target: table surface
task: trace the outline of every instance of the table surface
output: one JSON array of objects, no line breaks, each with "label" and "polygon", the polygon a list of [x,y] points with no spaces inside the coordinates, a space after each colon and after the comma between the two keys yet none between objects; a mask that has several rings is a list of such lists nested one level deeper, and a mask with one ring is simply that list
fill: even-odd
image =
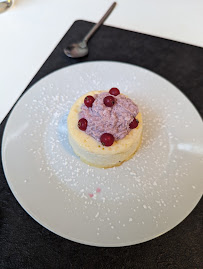
[{"label": "table surface", "polygon": [[[54,0],[15,0],[15,5],[7,12],[0,14],[0,35],[1,39],[0,46],[0,123],[12,106],[50,54],[56,45],[75,20],[80,19],[97,22],[108,8],[112,2],[108,0],[92,1],[94,0],[76,0],[72,1],[62,0],[58,1]],[[171,39],[203,47],[203,36],[202,32],[203,18],[202,14],[203,6],[203,0],[198,0],[194,1],[188,0],[173,0],[169,1],[155,0],[117,0],[118,5],[106,22],[106,24],[131,30]]]},{"label": "table surface", "polygon": [[[196,207],[185,220],[176,227],[167,233],[155,239],[145,243],[128,247],[118,248],[100,248],[87,246],[75,243],[57,236],[40,225],[29,216],[20,206],[12,194],[7,184],[3,173],[2,164],[0,164],[0,193],[1,197],[0,202],[0,268],[18,269],[37,268],[35,269],[52,268],[68,268],[73,269],[77,268],[126,269],[136,268],[137,269],[156,268],[160,269],[201,268],[201,246],[203,238],[202,234],[202,210],[203,200],[200,201]],[[118,60],[142,66],[155,72],[168,79],[184,92],[197,108],[201,115],[203,115],[202,96],[202,91],[203,79],[200,68],[203,64],[203,58],[202,49],[192,46],[139,34],[114,28],[102,26],[101,29],[90,42],[91,53],[83,59],[72,59],[66,58],[62,52],[64,45],[75,37],[79,37],[92,26],[89,22],[77,21],[64,37],[31,83],[30,86],[45,75],[59,68],[80,62],[91,60]],[[7,119],[6,118],[0,126],[0,138],[2,138],[3,131]],[[118,40],[118,46],[117,50],[112,51],[114,40]],[[130,41],[126,46],[123,42],[127,37]],[[105,45],[101,42],[104,38],[106,42]],[[122,49],[127,46],[127,53]],[[146,57],[151,52],[153,57]],[[178,56],[179,60],[178,65],[176,60]],[[169,50],[168,57],[165,57]],[[131,53],[133,47],[135,50]],[[121,55],[118,51],[122,51]]]}]

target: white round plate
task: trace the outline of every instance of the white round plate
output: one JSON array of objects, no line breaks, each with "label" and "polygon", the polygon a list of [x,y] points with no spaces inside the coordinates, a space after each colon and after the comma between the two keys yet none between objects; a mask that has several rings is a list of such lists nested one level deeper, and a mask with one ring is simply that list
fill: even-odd
[{"label": "white round plate", "polygon": [[[102,61],[83,63],[61,69],[43,78],[26,92],[12,111],[6,126],[3,139],[2,156],[4,170],[9,185],[16,198],[22,206],[35,220],[48,229],[61,236],[74,241],[90,245],[101,246],[123,246],[140,243],[154,238],[170,230],[183,220],[192,210],[201,198],[202,190],[203,160],[203,126],[201,118],[192,104],[175,86],[159,76],[149,71],[139,67],[123,63]],[[108,90],[112,87],[118,87],[122,93],[126,94],[136,102],[143,114],[144,126],[143,141],[139,150],[132,159],[126,162],[119,167],[107,169],[94,168],[83,163],[73,152],[68,142],[66,120],[70,108],[77,98],[90,91],[99,90]]]}]

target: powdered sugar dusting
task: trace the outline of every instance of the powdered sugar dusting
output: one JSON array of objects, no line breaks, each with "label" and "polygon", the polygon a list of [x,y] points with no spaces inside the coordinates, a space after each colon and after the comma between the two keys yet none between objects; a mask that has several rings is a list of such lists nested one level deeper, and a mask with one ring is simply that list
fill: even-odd
[{"label": "powdered sugar dusting", "polygon": [[[66,188],[74,190],[76,197],[84,201],[83,208],[84,212],[95,201],[100,210],[105,207],[106,201],[111,201],[117,204],[117,209],[107,215],[114,214],[118,214],[120,209],[126,201],[131,201],[131,203],[138,205],[134,211],[134,207],[130,211],[134,214],[142,208],[147,211],[165,206],[167,206],[163,199],[160,198],[166,191],[171,182],[168,182],[168,173],[174,173],[168,171],[168,167],[169,160],[173,162],[175,167],[177,155],[173,155],[173,160],[170,160],[171,149],[170,146],[172,140],[178,139],[172,136],[172,132],[168,132],[166,123],[170,115],[166,114],[165,117],[160,112],[159,105],[153,100],[148,100],[138,95],[136,96],[143,114],[144,124],[144,128],[143,139],[141,147],[133,158],[119,167],[108,169],[102,169],[91,167],[83,163],[74,154],[68,142],[66,122],[68,111],[73,103],[65,96],[57,96],[45,97],[41,99],[40,105],[47,109],[46,102],[50,102],[49,107],[51,107],[50,119],[47,119],[47,124],[43,134],[44,145],[36,151],[33,150],[33,154],[38,155],[44,147],[47,164],[40,168],[43,172],[50,172],[49,181],[54,177],[58,178],[58,189],[64,191]],[[173,185],[177,178],[188,172],[187,167],[177,166],[175,170]],[[144,201],[150,201],[154,199],[154,203],[144,203]],[[93,218],[99,218],[99,214],[96,212]],[[38,123],[43,123],[39,116]],[[129,223],[133,218],[129,217]],[[81,93],[77,93],[75,98]],[[69,195],[66,200],[70,200]],[[44,95],[42,90],[42,97]],[[35,134],[28,134],[31,136]],[[103,190],[101,194],[101,187]]]}]

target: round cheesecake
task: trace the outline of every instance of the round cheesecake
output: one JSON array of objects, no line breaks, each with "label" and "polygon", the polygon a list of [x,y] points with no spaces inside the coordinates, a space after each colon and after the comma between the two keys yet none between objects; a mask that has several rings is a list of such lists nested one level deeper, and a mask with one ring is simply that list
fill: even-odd
[{"label": "round cheesecake", "polygon": [[[143,125],[142,121],[142,117],[140,112],[136,113],[135,119],[139,122],[138,126],[135,128],[130,130],[124,138],[115,140],[111,146],[105,146],[96,138],[97,132],[95,137],[90,135],[86,132],[79,129],[78,124],[79,119],[80,121],[82,108],[84,105],[84,100],[86,96],[97,96],[101,94],[101,91],[92,91],[82,96],[75,102],[70,111],[68,117],[67,121],[68,129],[69,142],[73,149],[76,155],[78,155],[82,161],[90,165],[102,168],[108,168],[120,165],[125,161],[129,160],[139,148],[141,142]],[[123,98],[127,98],[127,96],[122,95]],[[111,113],[110,108],[108,108],[108,112]],[[93,108],[86,108],[86,110]],[[99,119],[97,122],[99,125]]]}]

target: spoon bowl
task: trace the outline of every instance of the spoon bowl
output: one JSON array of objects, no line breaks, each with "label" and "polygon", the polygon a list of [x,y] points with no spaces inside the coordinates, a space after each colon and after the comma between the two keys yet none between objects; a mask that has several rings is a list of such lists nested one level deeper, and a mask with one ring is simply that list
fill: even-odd
[{"label": "spoon bowl", "polygon": [[64,50],[65,55],[67,55],[69,57],[74,58],[78,58],[86,56],[88,54],[88,50],[87,43],[86,41],[81,41],[83,42],[75,43],[74,43],[70,45],[66,48]]}]

